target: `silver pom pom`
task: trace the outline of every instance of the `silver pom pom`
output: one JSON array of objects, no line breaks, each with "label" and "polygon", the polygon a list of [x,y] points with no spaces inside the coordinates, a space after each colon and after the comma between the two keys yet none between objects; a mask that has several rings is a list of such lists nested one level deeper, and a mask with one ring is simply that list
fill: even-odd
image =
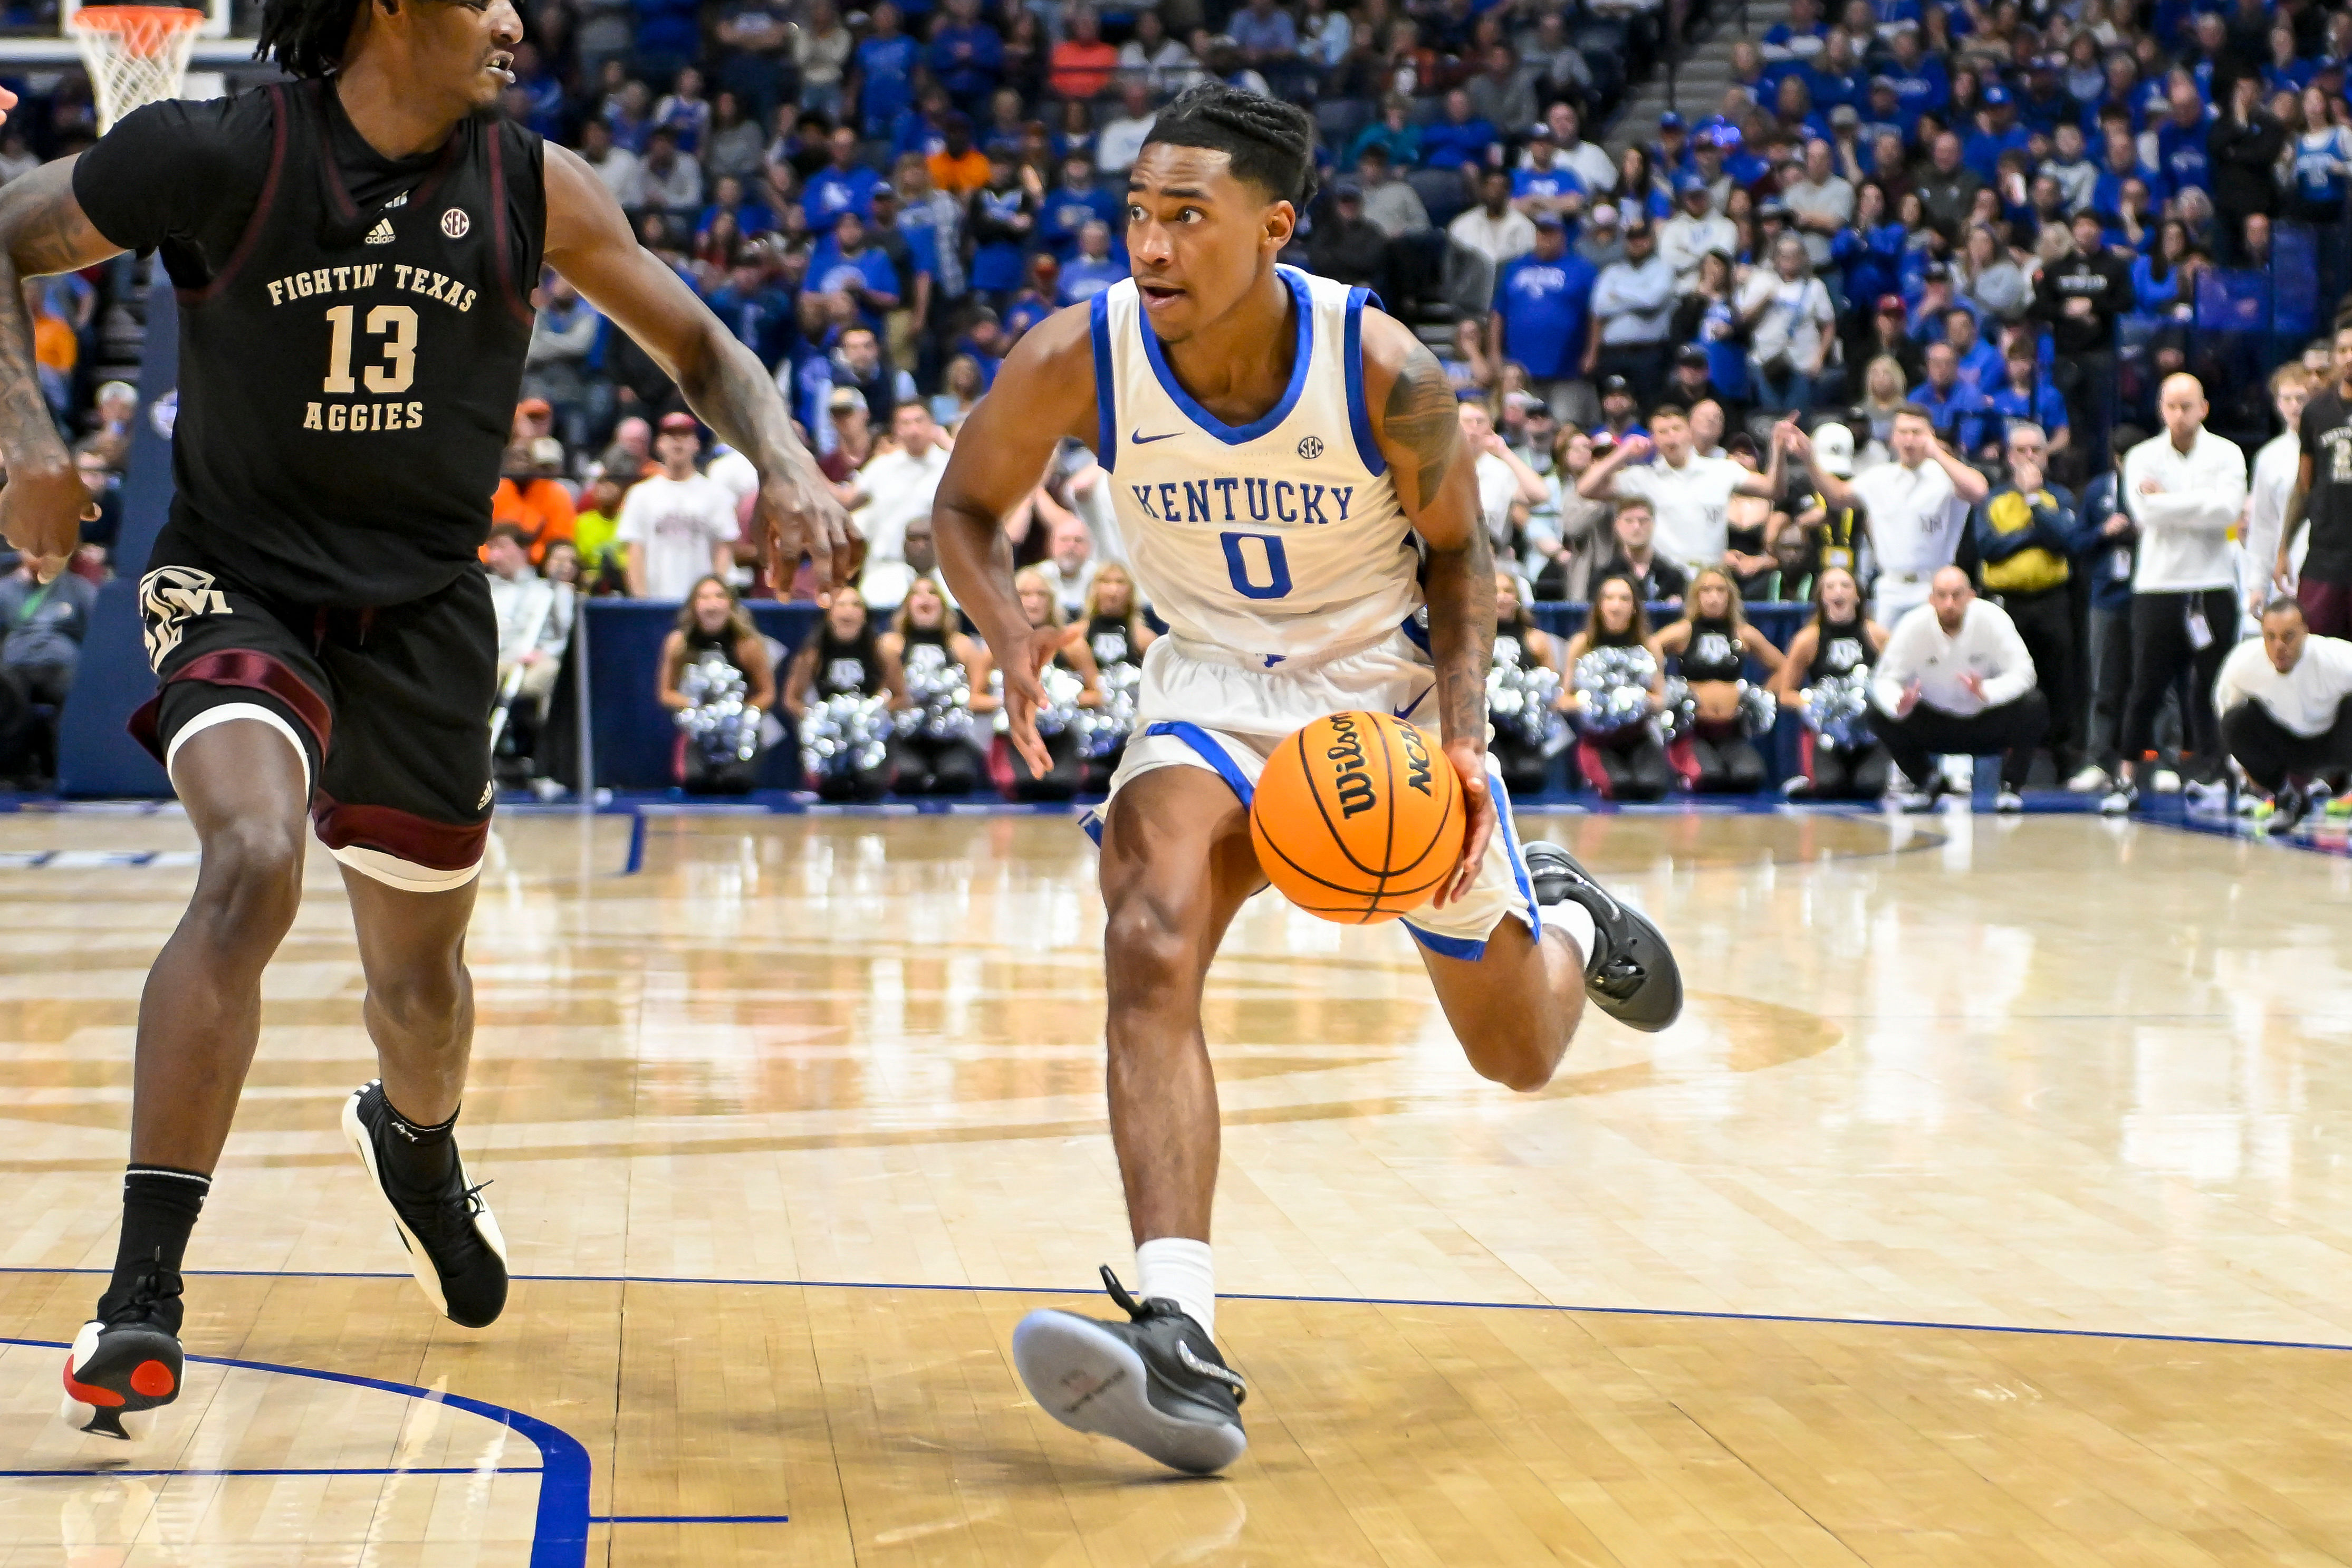
[{"label": "silver pom pom", "polygon": [[1529,746],[1553,750],[1565,730],[1565,721],[1555,706],[1560,687],[1558,673],[1540,666],[1522,666],[1515,656],[1516,643],[1498,643],[1498,656],[1486,681],[1488,717],[1497,732]]},{"label": "silver pom pom", "polygon": [[898,733],[935,740],[970,740],[972,727],[968,681],[963,668],[940,643],[910,643],[905,652],[905,681],[910,706],[898,716]]},{"label": "silver pom pom", "polygon": [[748,761],[758,753],[761,711],[742,701],[748,689],[743,674],[717,649],[709,649],[681,673],[678,688],[690,706],[677,713],[676,722],[686,734],[688,745],[709,766]]},{"label": "silver pom pom", "polygon": [[1133,730],[1142,674],[1140,665],[1130,661],[1103,665],[1098,677],[1103,699],[1099,707],[1082,716],[1085,738],[1082,754],[1090,759],[1109,756],[1127,741]]},{"label": "silver pom pom", "polygon": [[1772,730],[1778,716],[1778,701],[1774,694],[1761,686],[1742,683],[1738,711],[1738,719],[1744,737],[1753,740],[1766,736]]},{"label": "silver pom pom", "polygon": [[887,742],[894,727],[886,695],[867,696],[853,693],[837,695],[812,704],[800,720],[799,737],[804,771],[810,782],[870,771],[881,766],[887,755]]},{"label": "silver pom pom", "polygon": [[1690,732],[1696,725],[1696,702],[1690,692],[1686,680],[1680,676],[1671,676],[1664,683],[1665,706],[1660,716],[1664,737],[1669,743]]},{"label": "silver pom pom", "polygon": [[1864,665],[1844,674],[1829,675],[1811,685],[1802,712],[1803,722],[1815,733],[1821,742],[1853,754],[1866,750],[1875,741],[1870,720],[1869,669]]},{"label": "silver pom pom", "polygon": [[1573,673],[1576,690],[1586,698],[1577,711],[1577,726],[1587,734],[1612,735],[1651,718],[1650,687],[1656,675],[1656,665],[1646,647],[1599,647],[1580,657]]}]

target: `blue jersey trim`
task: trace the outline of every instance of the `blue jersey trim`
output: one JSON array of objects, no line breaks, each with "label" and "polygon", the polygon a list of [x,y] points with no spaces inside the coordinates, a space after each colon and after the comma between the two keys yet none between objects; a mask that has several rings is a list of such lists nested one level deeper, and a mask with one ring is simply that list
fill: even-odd
[{"label": "blue jersey trim", "polygon": [[1090,306],[1090,327],[1098,419],[1097,462],[1108,472],[1115,467],[1118,436],[1108,295],[1107,288],[1095,296]]},{"label": "blue jersey trim", "polygon": [[1234,792],[1244,807],[1250,807],[1254,799],[1254,786],[1223,747],[1207,730],[1189,722],[1155,722],[1145,730],[1146,736],[1171,736],[1182,741],[1202,758],[1223,779]]},{"label": "blue jersey trim", "polygon": [[1407,920],[1404,925],[1417,942],[1442,956],[1465,962],[1477,962],[1482,960],[1486,945],[1486,940],[1443,936],[1429,932]]},{"label": "blue jersey trim", "polygon": [[1349,423],[1360,460],[1370,474],[1377,478],[1386,473],[1385,460],[1377,444],[1369,414],[1362,365],[1362,310],[1368,303],[1379,307],[1378,297],[1366,287],[1351,288],[1346,308],[1343,359]]},{"label": "blue jersey trim", "polygon": [[[1226,444],[1235,446],[1256,439],[1277,428],[1294,409],[1307,384],[1314,341],[1314,304],[1304,276],[1288,267],[1277,267],[1277,273],[1292,292],[1297,318],[1297,337],[1294,364],[1289,382],[1281,401],[1258,420],[1241,427],[1228,426],[1202,407],[1181,386],[1165,361],[1160,340],[1142,310],[1139,309],[1138,327],[1150,368],[1163,391],[1196,426]],[[1097,365],[1104,363],[1098,349]]]},{"label": "blue jersey trim", "polygon": [[[1517,885],[1527,907],[1523,917],[1534,939],[1540,940],[1543,926],[1522,850],[1517,836],[1508,792],[1496,766],[1490,758],[1487,767],[1489,785],[1495,798],[1501,831]],[[1403,923],[1417,941],[1440,955],[1469,963],[1482,960],[1487,941],[1439,935],[1425,930],[1408,920]]]}]

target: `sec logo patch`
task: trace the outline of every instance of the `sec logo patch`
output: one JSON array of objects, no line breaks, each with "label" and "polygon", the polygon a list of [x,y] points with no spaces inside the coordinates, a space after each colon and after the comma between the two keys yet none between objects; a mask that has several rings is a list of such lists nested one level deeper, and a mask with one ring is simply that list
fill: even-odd
[{"label": "sec logo patch", "polygon": [[470,219],[463,209],[450,208],[443,214],[440,220],[440,228],[446,236],[453,239],[464,237],[470,230]]},{"label": "sec logo patch", "polygon": [[1297,450],[1299,457],[1307,460],[1312,460],[1320,456],[1324,449],[1324,443],[1318,437],[1310,435],[1304,438],[1298,443]]}]

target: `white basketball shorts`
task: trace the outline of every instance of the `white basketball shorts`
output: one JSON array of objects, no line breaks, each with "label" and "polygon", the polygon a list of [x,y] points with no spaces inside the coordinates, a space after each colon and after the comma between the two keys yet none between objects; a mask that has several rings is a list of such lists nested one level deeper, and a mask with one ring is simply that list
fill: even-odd
[{"label": "white basketball shorts", "polygon": [[[1107,814],[1123,786],[1156,768],[1196,767],[1219,775],[1246,807],[1267,758],[1281,741],[1314,719],[1343,711],[1381,711],[1435,727],[1434,673],[1428,655],[1402,630],[1376,645],[1326,661],[1287,660],[1274,663],[1167,635],[1155,642],[1145,655],[1135,727],[1103,805],[1086,813],[1081,825],[1099,843]],[[1441,908],[1428,904],[1402,917],[1414,937],[1435,953],[1467,961],[1478,961],[1494,929],[1506,917],[1516,917],[1539,936],[1540,918],[1502,779],[1490,761],[1489,782],[1500,816],[1475,882],[1465,896]]]}]

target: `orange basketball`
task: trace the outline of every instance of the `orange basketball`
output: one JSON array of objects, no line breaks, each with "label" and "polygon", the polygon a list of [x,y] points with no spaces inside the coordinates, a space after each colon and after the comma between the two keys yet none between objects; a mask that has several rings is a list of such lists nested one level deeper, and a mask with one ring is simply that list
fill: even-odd
[{"label": "orange basketball", "polygon": [[1433,737],[1387,714],[1356,711],[1319,718],[1285,739],[1273,752],[1257,783],[1250,813],[1252,838],[1261,867],[1274,885],[1301,909],[1334,922],[1365,925],[1392,919],[1424,904],[1455,868],[1467,826],[1459,779]]}]

